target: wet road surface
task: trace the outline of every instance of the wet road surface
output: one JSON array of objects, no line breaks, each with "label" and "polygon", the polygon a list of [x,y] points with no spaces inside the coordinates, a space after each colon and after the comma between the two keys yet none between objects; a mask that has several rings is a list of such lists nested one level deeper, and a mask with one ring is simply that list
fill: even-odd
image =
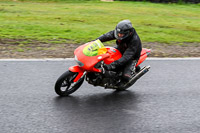
[{"label": "wet road surface", "polygon": [[112,90],[106,90],[101,87],[94,87],[84,82],[80,89],[68,97],[58,97],[54,91],[54,84],[58,77],[70,66],[75,64],[74,61],[69,60],[67,61],[0,61],[0,132],[3,133],[85,133],[199,133],[200,129],[200,72],[199,68],[200,64],[200,60],[147,60],[140,66],[151,65],[151,70],[140,79],[130,88],[126,91],[120,92],[116,92]]}]

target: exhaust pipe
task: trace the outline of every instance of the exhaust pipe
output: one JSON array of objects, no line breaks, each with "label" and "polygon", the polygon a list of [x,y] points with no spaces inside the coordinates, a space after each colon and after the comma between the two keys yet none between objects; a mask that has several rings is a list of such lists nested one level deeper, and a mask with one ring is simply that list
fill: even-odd
[{"label": "exhaust pipe", "polygon": [[149,71],[150,67],[151,66],[146,66],[142,68],[143,69],[139,71],[130,81],[123,86],[119,88],[123,90],[131,86],[141,77],[147,72]]}]

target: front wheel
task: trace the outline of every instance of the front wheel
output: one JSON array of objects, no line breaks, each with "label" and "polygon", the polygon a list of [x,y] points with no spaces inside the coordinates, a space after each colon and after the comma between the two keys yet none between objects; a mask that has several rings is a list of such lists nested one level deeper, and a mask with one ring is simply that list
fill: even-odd
[{"label": "front wheel", "polygon": [[69,71],[67,71],[61,75],[56,82],[55,87],[55,91],[58,95],[63,96],[67,96],[72,93],[76,91],[82,84],[84,80],[84,76],[80,78],[77,82],[73,82],[73,81],[76,77],[78,73],[76,73]]}]

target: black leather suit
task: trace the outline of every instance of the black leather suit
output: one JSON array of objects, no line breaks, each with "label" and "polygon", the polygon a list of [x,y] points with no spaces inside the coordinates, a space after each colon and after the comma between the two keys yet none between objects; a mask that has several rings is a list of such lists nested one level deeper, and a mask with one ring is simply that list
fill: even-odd
[{"label": "black leather suit", "polygon": [[[116,40],[117,47],[116,48],[121,52],[123,56],[119,60],[115,61],[119,66],[121,66],[128,62],[128,61],[133,60],[137,60],[139,59],[142,48],[141,42],[139,37],[135,30],[133,29],[132,28],[132,33],[134,33],[127,38],[121,41],[122,40]],[[105,34],[101,35],[98,39],[102,42],[104,42],[116,39],[114,36],[114,31],[115,30],[111,31]]]},{"label": "black leather suit", "polygon": [[123,71],[125,77],[128,73],[129,75],[133,73],[133,69],[135,69],[135,66],[140,57],[141,52],[142,48],[141,40],[140,39],[134,28],[133,28],[131,32],[133,33],[128,37],[123,40],[118,40],[115,38],[114,34],[114,30],[102,35],[101,36],[96,39],[98,39],[102,42],[111,41],[109,40],[114,40],[116,39],[116,44],[118,45],[114,48],[116,48],[121,52],[122,56],[120,59],[114,62],[115,63],[117,68],[121,68],[125,69]]}]

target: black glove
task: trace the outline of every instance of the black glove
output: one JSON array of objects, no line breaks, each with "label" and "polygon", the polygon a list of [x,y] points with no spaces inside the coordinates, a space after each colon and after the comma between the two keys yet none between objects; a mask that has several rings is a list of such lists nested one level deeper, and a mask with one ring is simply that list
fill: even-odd
[{"label": "black glove", "polygon": [[116,69],[116,63],[114,62],[110,64],[109,65],[105,64],[104,63],[104,68],[109,71],[112,70]]}]

